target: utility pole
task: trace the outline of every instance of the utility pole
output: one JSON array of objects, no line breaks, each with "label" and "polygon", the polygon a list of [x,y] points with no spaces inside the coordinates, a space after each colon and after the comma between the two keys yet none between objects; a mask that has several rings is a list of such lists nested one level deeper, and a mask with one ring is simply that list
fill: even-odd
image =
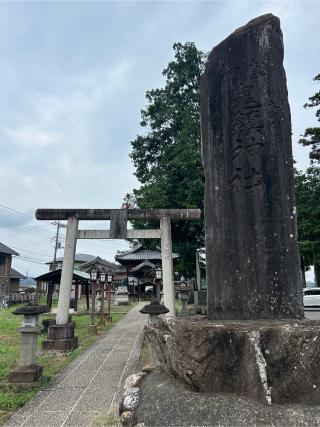
[{"label": "utility pole", "polygon": [[[55,239],[55,245],[53,262],[52,264],[51,271],[54,271],[56,268],[56,264],[57,252],[59,245],[59,232],[61,225],[59,219],[56,224],[57,226],[56,234]],[[52,301],[52,297],[54,285],[51,283],[48,284],[47,297],[47,305],[50,309],[51,311]]]},{"label": "utility pole", "polygon": [[59,245],[59,232],[61,225],[59,219],[56,224],[57,225],[57,229],[55,239],[55,243],[54,256],[53,260],[52,269],[53,271],[56,267],[56,264],[57,252]]}]

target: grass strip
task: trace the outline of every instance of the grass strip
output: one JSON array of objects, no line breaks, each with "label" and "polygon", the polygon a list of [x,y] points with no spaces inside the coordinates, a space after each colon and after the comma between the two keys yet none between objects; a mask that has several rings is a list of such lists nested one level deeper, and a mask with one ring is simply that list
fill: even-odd
[{"label": "grass strip", "polygon": [[[16,391],[6,384],[9,372],[17,366],[20,349],[21,335],[16,332],[16,328],[22,325],[22,316],[13,315],[12,311],[18,307],[17,305],[6,310],[0,311],[0,382],[2,385],[0,388],[0,425],[3,425],[8,417],[22,406],[32,399],[39,390],[50,383],[54,376],[69,364],[74,359],[86,350],[100,337],[104,336],[107,331],[116,323],[123,318],[128,311],[132,308],[134,304],[129,306],[117,307],[112,307],[112,323],[108,323],[104,326],[98,326],[98,336],[89,336],[87,330],[90,323],[90,314],[74,315],[72,320],[76,322],[75,334],[79,339],[79,348],[69,354],[63,356],[50,352],[46,353],[38,352],[37,359],[37,363],[43,367],[43,375],[40,384],[29,390]],[[38,340],[38,348],[40,351],[42,341],[46,339],[46,335],[40,334]],[[40,317],[40,324],[43,319],[55,318],[55,315],[44,315]],[[99,321],[98,314],[95,321]]]}]

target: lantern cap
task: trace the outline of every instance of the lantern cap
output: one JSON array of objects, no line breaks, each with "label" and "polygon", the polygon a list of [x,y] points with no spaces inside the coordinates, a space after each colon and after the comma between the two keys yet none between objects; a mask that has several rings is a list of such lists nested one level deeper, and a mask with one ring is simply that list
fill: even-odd
[{"label": "lantern cap", "polygon": [[158,315],[167,313],[170,311],[162,304],[160,304],[156,299],[149,304],[145,305],[140,311],[140,313],[145,314],[154,315]]},{"label": "lantern cap", "polygon": [[45,305],[40,305],[33,303],[31,303],[25,306],[21,307],[20,307],[14,310],[12,313],[16,315],[37,315],[49,312],[49,308]]}]

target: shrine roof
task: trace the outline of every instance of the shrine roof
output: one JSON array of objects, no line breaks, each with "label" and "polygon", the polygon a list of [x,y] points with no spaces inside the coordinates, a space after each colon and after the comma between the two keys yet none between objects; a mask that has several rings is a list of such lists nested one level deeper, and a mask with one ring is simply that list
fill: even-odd
[{"label": "shrine roof", "polygon": [[[143,249],[142,245],[138,245],[131,250],[127,252],[125,252],[121,254],[117,254],[115,257],[116,260],[121,263],[124,261],[135,261],[139,260],[143,261],[154,260],[161,260],[161,251],[159,250],[153,250]],[[174,253],[172,253],[172,258],[174,259],[179,257],[179,255]]]}]

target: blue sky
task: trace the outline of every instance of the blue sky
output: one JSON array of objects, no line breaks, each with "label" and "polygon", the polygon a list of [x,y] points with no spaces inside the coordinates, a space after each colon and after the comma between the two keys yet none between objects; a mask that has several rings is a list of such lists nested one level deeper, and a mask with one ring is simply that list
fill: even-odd
[{"label": "blue sky", "polygon": [[[256,16],[270,12],[280,17],[285,42],[285,64],[292,115],[294,155],[300,169],[308,166],[308,154],[306,149],[297,145],[298,138],[305,128],[316,123],[314,113],[302,107],[307,98],[318,90],[311,78],[320,72],[319,30],[320,1],[309,1],[159,2],[73,2],[0,2],[0,111],[0,204],[25,213],[21,216],[0,206],[0,241],[18,250],[21,255],[37,262],[15,259],[13,266],[23,273],[27,271],[32,275],[44,272],[48,269],[43,263],[52,257],[55,226],[32,220],[34,210],[39,207],[120,207],[124,194],[137,185],[129,156],[130,142],[139,132],[140,109],[145,105],[145,91],[163,85],[161,71],[172,58],[172,43],[194,41],[199,49],[208,51],[237,28]],[[116,250],[127,248],[127,243],[119,241],[100,242],[92,241],[78,243],[77,251],[99,255],[112,260]]]}]

